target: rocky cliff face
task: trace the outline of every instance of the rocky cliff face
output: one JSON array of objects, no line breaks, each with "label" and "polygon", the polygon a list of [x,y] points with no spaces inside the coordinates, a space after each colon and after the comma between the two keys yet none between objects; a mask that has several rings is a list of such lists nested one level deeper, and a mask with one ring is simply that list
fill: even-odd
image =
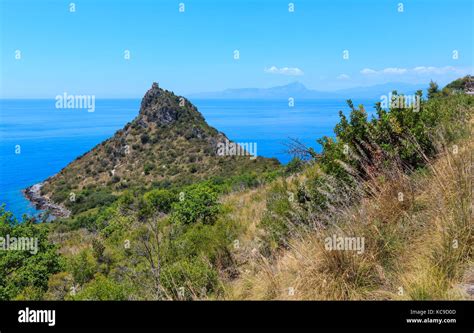
[{"label": "rocky cliff face", "polygon": [[186,184],[219,176],[223,177],[235,175],[247,171],[259,172],[274,169],[278,164],[277,160],[261,158],[251,159],[247,156],[221,156],[217,154],[218,145],[228,140],[224,134],[209,126],[197,108],[186,99],[159,87],[156,82],[145,94],[137,117],[114,135],[71,163],[57,174],[45,181],[42,187],[42,195],[58,203],[66,202],[72,192],[76,194],[85,190],[106,189],[116,193],[128,188],[145,187],[164,187],[176,184]]},{"label": "rocky cliff face", "polygon": [[159,88],[158,84],[155,82],[149,90],[147,91],[142,100],[139,115],[140,115],[138,120],[142,120],[145,123],[153,123],[167,125],[174,123],[186,115],[190,115],[191,113],[202,121],[204,120],[195,107],[188,102],[183,98],[178,97],[173,94]]}]

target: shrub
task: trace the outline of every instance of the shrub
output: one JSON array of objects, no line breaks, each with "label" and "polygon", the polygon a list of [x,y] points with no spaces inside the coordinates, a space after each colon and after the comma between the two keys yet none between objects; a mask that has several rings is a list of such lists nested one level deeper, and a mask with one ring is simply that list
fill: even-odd
[{"label": "shrub", "polygon": [[75,201],[71,201],[67,200],[66,203],[67,207],[71,210],[74,215],[88,210],[96,207],[100,207],[107,206],[111,204],[115,201],[117,197],[110,193],[109,190],[102,189],[98,190],[90,190],[86,189],[77,194]]},{"label": "shrub", "polygon": [[16,237],[25,237],[37,239],[37,253],[25,250],[17,251],[0,251],[0,300],[11,300],[17,298],[29,298],[38,299],[48,289],[48,280],[50,276],[60,271],[61,267],[61,258],[56,252],[56,246],[48,241],[48,225],[44,224],[37,224],[31,219],[25,219],[21,222],[17,221],[10,212],[6,212],[3,206],[0,206],[0,236],[9,235],[11,238]]},{"label": "shrub", "polygon": [[140,137],[141,143],[144,144],[148,143],[150,139],[149,135],[147,133],[143,133]]},{"label": "shrub", "polygon": [[146,163],[144,166],[143,170],[144,170],[145,175],[146,175],[150,174],[150,170],[151,172],[154,168],[154,165],[150,163]]},{"label": "shrub", "polygon": [[289,175],[300,172],[303,168],[304,167],[304,163],[299,157],[295,157],[286,165],[285,169],[285,173]]},{"label": "shrub", "polygon": [[125,287],[110,279],[100,274],[97,274],[94,279],[85,285],[84,288],[72,299],[79,300],[127,300],[127,291]]},{"label": "shrub", "polygon": [[219,212],[218,194],[213,187],[205,184],[199,184],[195,186],[191,186],[183,191],[182,199],[172,205],[173,209],[172,216],[173,221],[185,224],[191,224],[200,221],[206,224],[210,224],[214,223]]},{"label": "shrub", "polygon": [[76,230],[81,228],[85,228],[89,230],[95,230],[96,228],[96,218],[97,218],[96,214],[88,213],[85,213],[77,215],[72,221],[71,226],[71,230]]},{"label": "shrub", "polygon": [[71,293],[73,285],[73,278],[70,273],[66,272],[61,272],[56,274],[55,274],[50,277],[48,283],[48,290],[45,296],[46,300],[64,300]]},{"label": "shrub", "polygon": [[68,271],[70,271],[73,277],[75,282],[82,285],[91,280],[96,272],[96,263],[93,256],[89,250],[83,250],[76,256],[70,258],[69,263],[69,267]]},{"label": "shrub", "polygon": [[265,239],[271,250],[285,244],[289,236],[292,225],[292,208],[286,182],[281,183],[280,182],[274,184],[267,194],[266,209],[265,213],[262,219],[261,224],[266,233]]},{"label": "shrub", "polygon": [[429,85],[428,92],[428,98],[430,99],[434,97],[438,94],[439,90],[438,88],[438,84],[432,81],[431,80]]},{"label": "shrub", "polygon": [[198,223],[188,226],[185,231],[173,240],[172,249],[169,254],[171,260],[176,260],[176,258],[192,258],[201,256],[208,258],[211,264],[218,264],[221,268],[230,262],[230,255],[227,247],[230,243],[230,239],[235,239],[236,235],[235,225],[219,220],[213,225]]},{"label": "shrub", "polygon": [[200,258],[196,258],[194,259],[184,259],[163,268],[160,279],[162,285],[172,297],[174,299],[183,299],[188,300],[192,299],[205,298],[210,294],[218,291],[218,275],[210,266],[210,265]]},{"label": "shrub", "polygon": [[145,202],[146,208],[146,212],[150,213],[153,212],[158,212],[169,213],[171,209],[171,205],[177,200],[176,194],[168,190],[162,189],[158,189],[145,193],[143,197]]}]

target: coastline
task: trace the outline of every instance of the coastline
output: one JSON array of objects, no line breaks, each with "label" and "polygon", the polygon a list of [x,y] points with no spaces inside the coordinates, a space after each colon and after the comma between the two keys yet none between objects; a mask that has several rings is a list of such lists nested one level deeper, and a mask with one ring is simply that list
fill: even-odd
[{"label": "coastline", "polygon": [[63,217],[69,217],[71,213],[70,211],[61,205],[57,204],[53,202],[48,198],[41,195],[41,188],[43,185],[43,183],[38,183],[26,188],[22,192],[26,198],[28,200],[33,203],[36,209],[43,210],[47,211],[52,216],[56,218]]}]

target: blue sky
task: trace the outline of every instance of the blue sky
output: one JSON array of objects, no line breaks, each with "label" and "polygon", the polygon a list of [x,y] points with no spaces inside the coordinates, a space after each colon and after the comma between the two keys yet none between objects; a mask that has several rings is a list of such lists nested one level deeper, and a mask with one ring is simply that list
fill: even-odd
[{"label": "blue sky", "polygon": [[[473,0],[396,0],[297,0],[293,1],[267,0],[256,1],[242,0],[211,1],[207,0],[78,0],[74,1],[0,0],[0,98],[51,98],[66,91],[72,94],[95,94],[97,98],[114,97],[141,97],[155,80],[162,86],[180,94],[246,87],[270,87],[300,81],[310,89],[331,90],[390,82],[424,83],[431,79],[444,83],[473,71]],[[289,1],[295,4],[294,13],[288,10]],[[130,50],[130,60],[124,59],[124,50]],[[234,50],[240,50],[240,59],[234,60]],[[185,12],[179,12],[179,3],[185,3]],[[349,50],[349,59],[343,59],[343,50]],[[75,12],[69,12],[71,1],[75,4]],[[458,59],[453,59],[453,50],[458,51]],[[15,59],[17,49],[21,54],[21,59]],[[399,3],[403,3],[403,12],[399,12]]]}]

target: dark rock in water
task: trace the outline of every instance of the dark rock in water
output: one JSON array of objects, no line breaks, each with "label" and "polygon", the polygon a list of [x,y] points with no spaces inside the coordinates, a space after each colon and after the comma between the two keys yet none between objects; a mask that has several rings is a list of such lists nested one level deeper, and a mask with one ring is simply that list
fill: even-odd
[{"label": "dark rock in water", "polygon": [[48,198],[41,195],[41,188],[43,185],[43,183],[39,183],[31,186],[23,190],[23,192],[26,198],[35,205],[35,208],[39,210],[45,210],[51,215],[55,217],[69,217],[71,213],[64,207],[49,200]]}]

